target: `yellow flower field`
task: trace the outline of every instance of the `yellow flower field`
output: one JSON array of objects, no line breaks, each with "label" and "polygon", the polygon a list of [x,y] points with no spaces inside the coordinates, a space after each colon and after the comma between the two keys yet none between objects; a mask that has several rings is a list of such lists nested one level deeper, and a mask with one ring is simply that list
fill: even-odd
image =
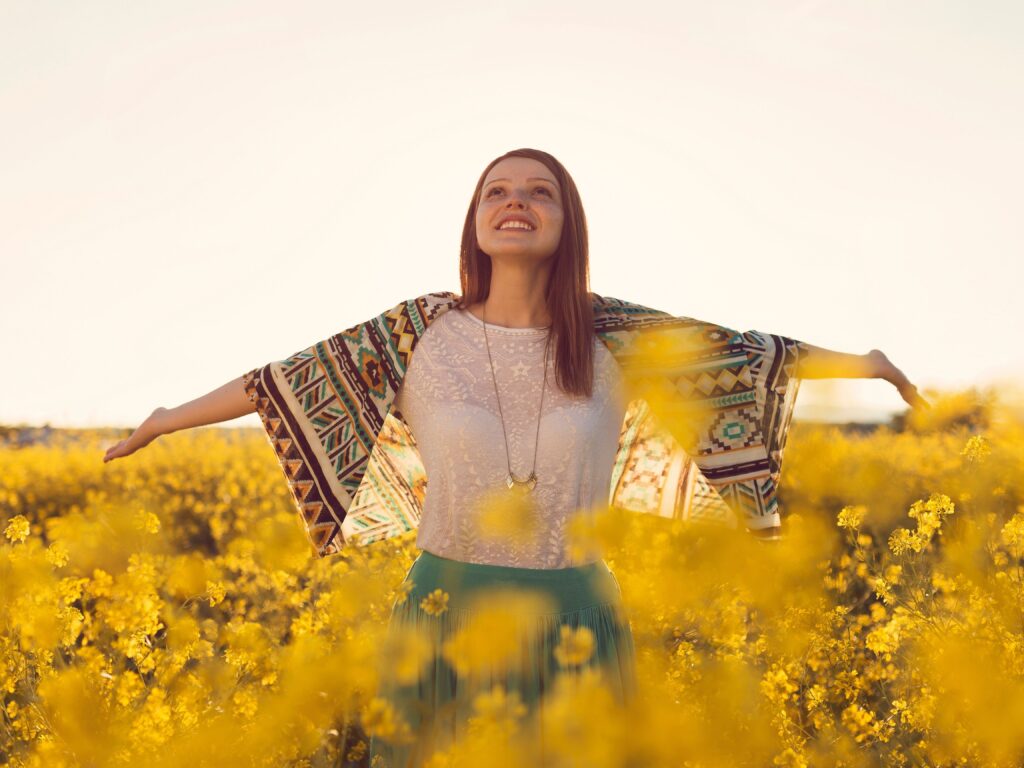
[{"label": "yellow flower field", "polygon": [[[781,489],[785,536],[767,542],[722,526],[688,524],[611,508],[576,533],[578,544],[598,544],[621,586],[636,643],[641,697],[627,716],[616,711],[599,678],[580,668],[594,649],[586,632],[564,631],[557,656],[565,671],[544,707],[544,728],[557,766],[1015,766],[1024,762],[1024,411],[1004,396],[968,391],[932,395],[933,410],[869,432],[795,422],[788,442]],[[118,438],[111,432],[58,432],[44,445],[0,448],[0,684],[3,693],[0,763],[15,766],[365,766],[368,735],[402,739],[405,726],[375,690],[384,665],[411,680],[426,654],[416,637],[386,640],[386,622],[416,553],[415,532],[323,559],[313,558],[276,459],[260,430],[201,430],[166,435],[131,458],[103,465],[103,450]],[[535,766],[530,721],[514,696],[498,687],[477,699],[472,738],[458,754],[438,754],[433,766]],[[465,667],[494,660],[500,627],[456,637],[447,651]],[[422,606],[431,615],[447,610],[447,596],[439,589]]]}]

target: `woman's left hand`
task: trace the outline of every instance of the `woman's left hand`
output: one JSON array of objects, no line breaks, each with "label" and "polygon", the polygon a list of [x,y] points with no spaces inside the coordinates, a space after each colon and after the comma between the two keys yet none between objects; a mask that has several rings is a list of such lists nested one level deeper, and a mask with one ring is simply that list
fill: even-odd
[{"label": "woman's left hand", "polygon": [[903,399],[912,407],[924,409],[932,407],[918,392],[917,387],[911,383],[906,375],[890,361],[882,351],[877,349],[872,349],[867,355],[875,370],[874,376],[888,381],[894,385]]}]

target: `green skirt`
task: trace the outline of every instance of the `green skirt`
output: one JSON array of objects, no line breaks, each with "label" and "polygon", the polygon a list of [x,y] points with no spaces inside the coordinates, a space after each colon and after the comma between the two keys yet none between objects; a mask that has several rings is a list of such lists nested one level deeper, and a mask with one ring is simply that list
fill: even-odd
[{"label": "green skirt", "polygon": [[[369,749],[370,765],[385,768],[408,768],[421,765],[436,750],[448,749],[465,735],[475,696],[500,685],[507,694],[517,694],[528,716],[539,715],[558,674],[577,674],[586,668],[596,668],[619,706],[633,701],[637,688],[633,637],[623,606],[619,584],[603,559],[581,566],[553,569],[537,569],[464,562],[441,557],[422,549],[405,578],[406,596],[393,606],[388,628],[389,639],[410,628],[428,641],[427,663],[419,667],[414,679],[399,680],[385,668],[382,672],[379,693],[410,728],[404,739],[372,736]],[[512,606],[510,624],[495,631],[494,643],[510,651],[501,665],[480,665],[477,657],[471,669],[461,667],[457,641],[444,652],[445,643],[454,636],[478,636],[488,631],[484,615],[499,616]],[[574,631],[568,643],[564,626]],[[523,631],[506,631],[513,624]],[[570,640],[586,639],[581,645]]]}]

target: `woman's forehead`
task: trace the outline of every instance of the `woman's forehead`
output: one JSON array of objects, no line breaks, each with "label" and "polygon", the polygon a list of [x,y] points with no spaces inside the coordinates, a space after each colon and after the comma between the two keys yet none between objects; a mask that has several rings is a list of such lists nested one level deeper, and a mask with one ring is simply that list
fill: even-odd
[{"label": "woman's forehead", "polygon": [[502,178],[515,180],[517,178],[538,178],[548,181],[557,186],[557,182],[549,169],[542,163],[531,158],[511,157],[500,161],[491,168],[484,180],[485,185],[495,180]]}]

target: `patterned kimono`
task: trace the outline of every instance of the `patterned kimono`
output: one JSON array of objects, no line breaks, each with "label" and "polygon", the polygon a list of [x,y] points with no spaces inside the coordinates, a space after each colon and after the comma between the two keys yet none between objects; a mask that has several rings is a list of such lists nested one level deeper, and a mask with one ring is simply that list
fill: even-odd
[{"label": "patterned kimono", "polygon": [[[750,529],[778,529],[781,522],[777,495],[783,452],[799,384],[794,372],[807,344],[784,336],[753,331],[742,332],[593,293],[594,332],[614,355],[634,396],[624,418],[608,501],[619,508],[679,519],[714,521]],[[251,370],[244,375],[245,389],[256,409],[290,487],[313,552],[318,557],[339,553],[350,541],[362,546],[418,528],[425,491],[425,472],[410,431],[393,404],[419,339],[431,322],[457,304],[459,295],[442,291],[414,298],[283,359]]]}]

